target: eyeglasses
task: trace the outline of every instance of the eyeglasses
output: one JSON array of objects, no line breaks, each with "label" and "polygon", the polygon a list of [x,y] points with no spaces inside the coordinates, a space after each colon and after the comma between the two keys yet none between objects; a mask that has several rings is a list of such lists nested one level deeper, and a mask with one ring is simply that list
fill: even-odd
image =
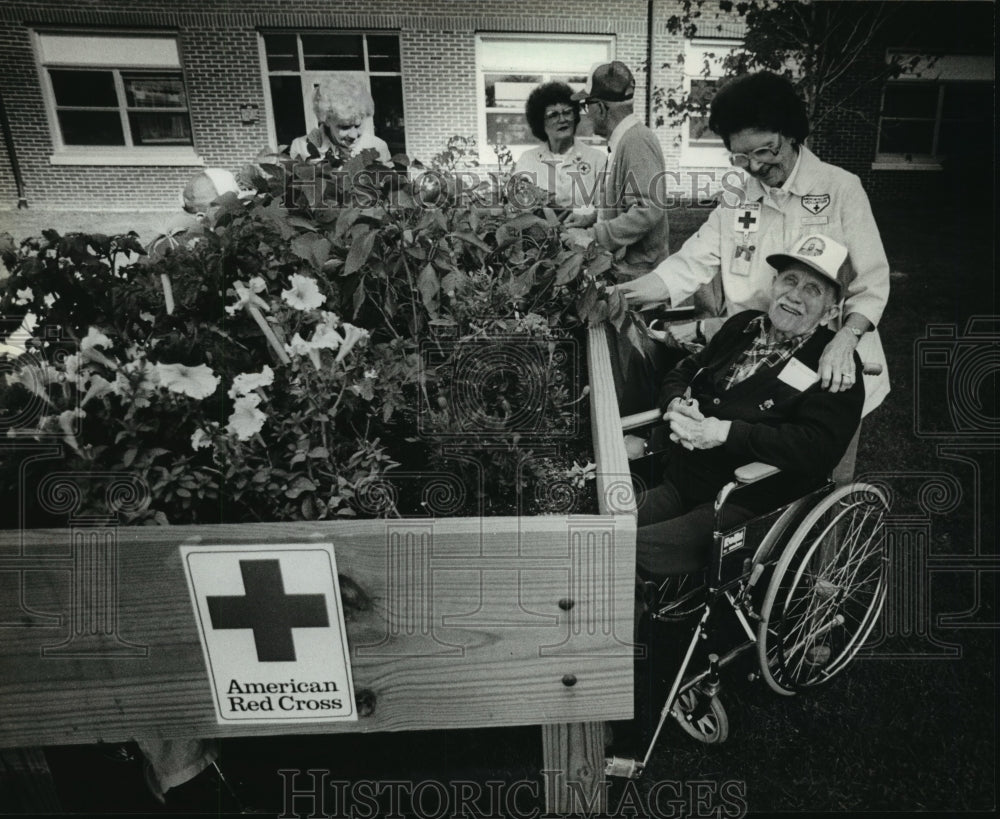
[{"label": "eyeglasses", "polygon": [[581,102],[581,110],[586,113],[591,105],[598,103],[603,103],[604,101],[597,98],[587,98]]},{"label": "eyeglasses", "polygon": [[729,157],[732,165],[739,168],[748,168],[752,160],[758,163],[765,163],[774,160],[778,155],[783,145],[783,138],[779,133],[778,138],[778,144],[774,147],[766,146],[758,148],[748,153],[732,153]]},{"label": "eyeglasses", "polygon": [[546,113],[544,116],[545,122],[554,122],[563,119],[574,119],[574,113],[573,109],[558,109]]}]

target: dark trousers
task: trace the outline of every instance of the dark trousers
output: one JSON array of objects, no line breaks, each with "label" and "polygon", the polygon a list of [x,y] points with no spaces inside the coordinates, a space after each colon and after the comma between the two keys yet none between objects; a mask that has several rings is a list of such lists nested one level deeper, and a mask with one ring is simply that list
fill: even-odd
[{"label": "dark trousers", "polygon": [[[691,573],[704,568],[709,563],[715,519],[713,502],[693,504],[684,500],[680,491],[672,482],[665,480],[660,485],[641,494],[638,500],[637,565],[640,574],[651,580],[673,575]],[[728,503],[723,510],[723,527],[728,528],[752,517],[754,512]]]}]

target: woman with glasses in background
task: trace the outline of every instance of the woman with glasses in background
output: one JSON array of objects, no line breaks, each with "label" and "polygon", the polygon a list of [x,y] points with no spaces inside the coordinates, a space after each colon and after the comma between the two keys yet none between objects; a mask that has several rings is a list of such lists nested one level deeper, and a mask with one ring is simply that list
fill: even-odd
[{"label": "woman with glasses in background", "polygon": [[548,82],[533,89],[526,102],[525,115],[532,134],[544,144],[523,152],[515,164],[514,171],[528,181],[549,193],[549,204],[567,214],[572,208],[580,211],[593,210],[595,199],[593,195],[607,160],[606,152],[576,141],[576,131],[581,119],[579,103],[571,99],[573,92],[569,86],[560,82]]},{"label": "woman with glasses in background", "polygon": [[[831,328],[837,331],[820,358],[817,375],[822,388],[834,391],[850,390],[855,376],[853,357],[856,347],[863,362],[881,366],[881,374],[865,377],[865,414],[879,405],[889,390],[884,354],[876,330],[889,294],[889,266],[867,195],[856,175],[820,160],[803,144],[810,130],[805,106],[789,81],[767,71],[739,76],[720,87],[711,104],[709,128],[721,137],[738,172],[728,171],[721,180],[720,202],[703,226],[676,252],[646,275],[619,286],[635,308],[683,302],[705,285],[716,284],[717,312],[729,316],[748,309],[765,310],[774,273],[765,259],[813,231],[825,234],[848,247],[848,259],[839,272],[844,301],[840,317]],[[705,342],[725,320],[721,318],[671,325],[670,332],[677,342]],[[843,464],[853,470],[853,457]]]}]

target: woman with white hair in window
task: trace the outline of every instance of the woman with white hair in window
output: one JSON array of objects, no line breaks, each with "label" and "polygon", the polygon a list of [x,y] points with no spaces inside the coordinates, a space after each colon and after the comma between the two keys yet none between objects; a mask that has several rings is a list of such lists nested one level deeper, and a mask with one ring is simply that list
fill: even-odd
[{"label": "woman with white hair in window", "polygon": [[312,102],[318,125],[306,135],[295,139],[289,148],[291,159],[303,161],[332,158],[342,162],[366,149],[376,149],[380,161],[389,162],[390,154],[387,144],[374,134],[374,103],[371,95],[363,80],[352,76],[325,76],[316,83]]}]

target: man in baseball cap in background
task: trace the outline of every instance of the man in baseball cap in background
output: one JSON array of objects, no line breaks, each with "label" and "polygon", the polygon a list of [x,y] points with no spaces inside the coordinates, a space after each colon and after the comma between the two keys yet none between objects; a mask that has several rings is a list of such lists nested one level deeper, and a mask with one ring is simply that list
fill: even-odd
[{"label": "man in baseball cap in background", "polygon": [[648,272],[669,253],[669,236],[663,155],[657,138],[633,111],[635,80],[629,68],[619,60],[594,66],[585,89],[573,95],[573,100],[581,102],[592,122],[597,135],[607,137],[610,157],[598,214],[573,213],[565,221],[572,241],[585,245],[596,240],[603,248],[624,253],[618,274],[625,278],[631,278]]}]

